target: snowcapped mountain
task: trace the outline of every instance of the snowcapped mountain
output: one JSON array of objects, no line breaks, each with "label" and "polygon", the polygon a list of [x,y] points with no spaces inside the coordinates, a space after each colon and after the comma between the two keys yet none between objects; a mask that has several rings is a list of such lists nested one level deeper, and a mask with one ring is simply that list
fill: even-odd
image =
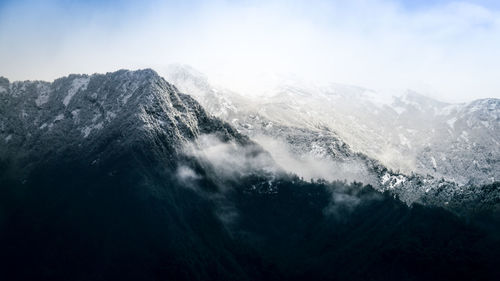
[{"label": "snowcapped mountain", "polygon": [[[377,161],[353,150],[333,131],[319,123],[301,120],[301,115],[278,122],[272,119],[274,112],[265,111],[275,105],[247,104],[245,97],[229,98],[227,92],[214,89],[202,79],[187,85],[222,118],[228,120],[241,131],[255,137],[272,155],[227,123],[205,112],[202,106],[150,69],[135,71],[122,70],[108,74],[72,75],[58,79],[51,83],[38,81],[11,82],[0,78],[0,263],[0,280],[367,280],[457,280],[461,278],[480,280],[498,280],[498,232],[498,185],[483,186],[479,189],[450,188],[451,183],[421,176],[408,176],[390,171]],[[373,181],[391,192],[383,193],[358,183],[307,181],[283,172],[276,163],[291,171],[301,172],[312,178],[333,174],[332,179]],[[407,202],[420,201],[439,206],[446,200],[464,210],[469,203],[475,212],[466,213],[470,221],[442,209],[416,204],[410,207],[396,199],[394,194]],[[178,77],[190,82],[191,77],[184,74]],[[486,212],[477,212],[485,204],[489,204]]]},{"label": "snowcapped mountain", "polygon": [[175,66],[167,73],[167,77],[184,91],[190,91],[203,105],[215,101],[207,107],[210,112],[227,120],[238,117],[238,111],[250,112],[283,125],[318,130],[327,128],[340,136],[354,151],[361,152],[380,161],[390,169],[427,174],[444,178],[461,184],[468,183],[481,184],[495,182],[500,176],[499,152],[500,134],[500,101],[496,99],[485,99],[462,104],[447,104],[409,91],[398,97],[385,97],[375,92],[358,87],[333,84],[325,86],[316,86],[297,81],[278,86],[267,94],[257,97],[243,97],[233,92],[211,86],[206,77],[192,69]]},{"label": "snowcapped mountain", "polygon": [[[207,77],[190,67],[176,65],[168,68],[164,75],[182,91],[191,93],[212,114],[229,122],[241,132],[248,135],[266,148],[285,169],[310,178],[322,178],[363,182],[385,190],[390,190],[409,203],[439,194],[441,205],[446,205],[470,186],[493,183],[500,175],[500,155],[499,100],[493,99],[476,101],[466,104],[446,104],[410,91],[399,97],[387,97],[363,88],[334,84],[323,86],[312,85],[298,81],[290,81],[273,89],[268,93],[256,96],[244,96],[223,88],[211,85]],[[313,167],[315,172],[309,172],[306,166]]]},{"label": "snowcapped mountain", "polygon": [[[167,82],[153,71],[147,69],[136,71],[121,70],[113,73],[88,75],[72,75],[58,79],[51,83],[39,81],[30,81],[9,83],[6,79],[1,79],[0,104],[0,156],[1,160],[14,162],[21,166],[38,164],[63,155],[67,158],[86,158],[93,165],[119,151],[127,150],[133,148],[171,152],[167,164],[176,165],[176,155],[181,154],[184,144],[204,134],[213,134],[224,140],[231,140],[243,144],[251,144],[248,138],[238,133],[224,122],[208,116],[200,105],[188,95],[179,93],[175,87]],[[137,143],[143,143],[139,148]]]},{"label": "snowcapped mountain", "polygon": [[332,85],[324,88],[298,87],[283,86],[261,106],[261,110],[273,118],[282,120],[293,112],[296,117],[291,121],[298,126],[319,127],[317,123],[334,131],[355,150],[377,159],[390,168],[407,172],[429,174],[462,184],[468,183],[479,184],[491,183],[499,179],[500,167],[498,160],[500,156],[499,146],[500,138],[500,111],[499,100],[495,99],[480,100],[465,104],[446,104],[410,91],[399,97],[377,100],[374,92],[354,87]]}]

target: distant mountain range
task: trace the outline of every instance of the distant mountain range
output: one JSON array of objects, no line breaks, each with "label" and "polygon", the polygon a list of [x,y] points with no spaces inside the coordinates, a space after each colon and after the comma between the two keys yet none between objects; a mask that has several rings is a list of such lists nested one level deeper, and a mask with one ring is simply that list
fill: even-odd
[{"label": "distant mountain range", "polygon": [[[166,77],[182,91],[190,93],[212,114],[225,120],[266,147],[278,161],[284,147],[270,144],[268,137],[286,144],[288,151],[300,161],[314,161],[325,167],[326,173],[317,173],[311,176],[351,181],[358,180],[384,190],[394,190],[404,201],[413,202],[429,197],[441,197],[441,204],[446,205],[457,196],[463,198],[464,193],[476,194],[469,187],[495,183],[500,179],[500,99],[485,99],[462,104],[448,104],[409,91],[398,97],[387,97],[373,91],[357,87],[334,84],[320,86],[312,85],[296,80],[287,80],[262,95],[244,96],[227,89],[210,84],[208,77],[189,66],[173,65],[165,70]],[[286,167],[289,162],[289,157],[280,164]],[[289,165],[289,170],[302,174],[294,167]]]}]

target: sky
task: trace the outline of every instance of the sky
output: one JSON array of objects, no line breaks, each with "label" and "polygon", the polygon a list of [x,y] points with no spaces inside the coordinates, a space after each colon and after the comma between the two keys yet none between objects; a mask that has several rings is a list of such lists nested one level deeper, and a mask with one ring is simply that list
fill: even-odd
[{"label": "sky", "polygon": [[152,68],[160,72],[167,65],[173,63],[187,64],[206,74],[214,82],[242,92],[257,92],[274,77],[294,77],[322,83],[333,82],[361,86],[382,92],[409,89],[449,102],[462,102],[480,98],[500,96],[500,1],[486,0],[469,1],[349,0],[327,1],[321,0],[213,1],[187,0],[183,1],[53,0],[40,1],[32,0],[0,1],[0,75],[13,80],[50,80],[73,73],[98,73],[122,69]]}]

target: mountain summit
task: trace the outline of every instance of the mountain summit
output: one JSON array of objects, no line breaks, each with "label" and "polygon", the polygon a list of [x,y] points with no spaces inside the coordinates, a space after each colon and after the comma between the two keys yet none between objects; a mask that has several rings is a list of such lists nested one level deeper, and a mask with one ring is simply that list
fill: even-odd
[{"label": "mountain summit", "polygon": [[[32,164],[63,156],[67,158],[86,158],[91,163],[124,150],[147,148],[148,151],[169,152],[171,163],[184,144],[203,134],[215,134],[222,139],[231,139],[241,143],[249,142],[247,138],[238,133],[222,121],[209,117],[203,108],[191,97],[180,92],[151,69],[134,71],[122,70],[113,73],[88,75],[72,75],[58,79],[51,83],[39,81],[30,81],[10,83],[6,80],[2,80],[0,95],[0,142],[0,159]],[[164,157],[165,153],[157,155]]]}]

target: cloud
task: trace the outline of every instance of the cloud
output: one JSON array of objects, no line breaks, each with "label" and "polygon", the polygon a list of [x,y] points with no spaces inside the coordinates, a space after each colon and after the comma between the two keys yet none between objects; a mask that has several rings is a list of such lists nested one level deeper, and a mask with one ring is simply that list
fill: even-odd
[{"label": "cloud", "polygon": [[0,7],[0,74],[12,79],[51,79],[73,72],[103,72],[121,68],[160,67],[173,62],[191,64],[215,80],[247,94],[265,89],[271,74],[291,73],[307,79],[353,84],[379,90],[398,88],[411,88],[452,101],[462,101],[482,97],[500,97],[500,87],[496,75],[500,69],[500,56],[496,48],[500,45],[500,18],[498,6],[486,1],[440,1],[434,5],[409,6],[406,2],[378,0],[332,1],[313,0],[309,1],[183,1],[149,1],[92,1],[88,4],[76,1],[12,1]]},{"label": "cloud", "polygon": [[295,174],[301,177],[306,181],[310,181],[314,179],[323,179],[329,181],[363,182],[365,184],[377,185],[378,179],[369,172],[365,164],[360,161],[351,159],[343,161],[334,161],[331,159],[323,157],[318,157],[309,153],[298,154],[292,152],[290,145],[283,141],[278,139],[265,136],[257,136],[253,138],[265,149],[269,152],[277,164],[289,173]]},{"label": "cloud", "polygon": [[206,176],[215,179],[220,189],[218,193],[204,192],[200,189],[193,188],[202,177],[188,167],[182,166],[178,168],[177,175],[182,183],[214,202],[216,209],[216,213],[220,220],[230,232],[239,217],[239,212],[234,204],[227,195],[230,190],[225,185],[227,179],[231,182],[228,186],[240,187],[240,183],[244,182],[246,176],[259,175],[264,187],[272,187],[275,180],[289,178],[284,176],[286,172],[298,175],[309,181],[315,179],[325,179],[329,181],[337,181],[358,182],[347,185],[324,182],[326,187],[331,194],[331,201],[323,211],[325,215],[342,221],[365,200],[379,200],[381,196],[372,192],[364,193],[361,188],[360,179],[367,184],[376,178],[371,178],[363,164],[355,161],[343,163],[324,159],[315,158],[311,156],[304,158],[304,155],[295,155],[287,149],[287,144],[264,137],[257,138],[259,144],[263,144],[265,151],[259,146],[251,144],[246,146],[239,145],[232,141],[228,142],[221,141],[214,135],[200,135],[196,141],[186,144],[184,148],[186,155],[193,157],[202,165],[206,172]]},{"label": "cloud", "polygon": [[227,142],[222,141],[213,134],[200,135],[196,141],[185,145],[184,150],[186,154],[195,158],[202,163],[208,164],[207,168],[211,170],[221,177],[228,178],[237,179],[254,174],[273,177],[282,171],[276,164],[267,152],[257,145],[251,144],[244,146],[238,144],[233,141]]},{"label": "cloud", "polygon": [[323,209],[323,214],[336,220],[346,222],[352,212],[357,208],[364,203],[372,201],[380,200],[384,197],[379,193],[373,192],[369,192],[365,193],[360,191],[359,186],[354,185],[341,189],[332,190],[331,200],[327,207]]},{"label": "cloud", "polygon": [[239,215],[238,211],[231,200],[227,196],[227,192],[232,190],[230,188],[238,187],[247,176],[256,175],[261,177],[261,180],[269,182],[280,176],[283,172],[276,164],[267,152],[255,144],[251,144],[244,146],[240,145],[233,141],[225,142],[221,141],[217,136],[209,134],[199,136],[194,142],[186,143],[183,150],[185,154],[196,159],[205,170],[205,175],[215,182],[218,186],[220,192],[204,192],[201,188],[197,188],[197,181],[203,178],[190,168],[185,166],[178,167],[177,175],[183,185],[196,191],[212,201],[216,207],[216,215],[230,232]]},{"label": "cloud", "polygon": [[179,182],[182,186],[196,190],[197,190],[197,183],[202,177],[196,173],[193,169],[187,166],[182,165],[177,168],[176,175]]},{"label": "cloud", "polygon": [[[365,164],[357,160],[335,161],[305,153],[300,155],[292,152],[288,144],[279,140],[264,136],[257,136],[253,139],[261,146],[255,145],[242,146],[232,142],[223,142],[213,135],[201,135],[197,141],[186,144],[184,151],[187,155],[194,157],[201,162],[209,165],[205,166],[222,178],[238,179],[251,175],[261,175],[273,179],[285,173],[295,174],[307,181],[322,179],[330,181],[362,182],[366,184],[376,185],[378,181],[376,177],[369,172]],[[190,180],[200,178],[192,170],[186,167],[179,167],[178,172],[179,178]]]}]

